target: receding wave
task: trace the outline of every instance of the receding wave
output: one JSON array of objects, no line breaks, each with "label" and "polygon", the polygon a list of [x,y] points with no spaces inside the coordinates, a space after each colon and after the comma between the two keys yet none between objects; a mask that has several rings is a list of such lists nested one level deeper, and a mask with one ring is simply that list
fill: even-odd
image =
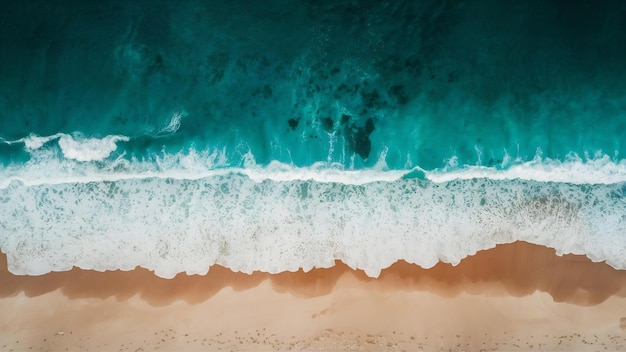
[{"label": "receding wave", "polygon": [[123,147],[134,138],[114,135],[98,138],[59,134],[45,137],[31,136],[7,143],[23,143],[31,159],[0,168],[0,247],[7,255],[11,273],[36,275],[78,267],[99,270],[130,269],[139,266],[154,270],[157,275],[170,278],[180,272],[203,274],[215,263],[243,272],[259,270],[273,273],[332,266],[336,259],[374,276],[400,258],[427,268],[441,261],[455,264],[476,251],[519,240],[555,248],[558,253],[584,254],[596,261],[605,261],[617,269],[626,269],[626,162],[601,154],[584,158],[571,153],[564,161],[538,157],[528,161],[508,159],[496,167],[455,164],[453,160],[440,169],[426,170],[419,167],[398,170],[388,169],[383,152],[373,168],[351,169],[340,164],[321,162],[302,167],[277,161],[258,165],[251,150],[234,157],[225,148],[199,151],[192,148],[176,153],[163,152],[150,158],[129,157]]}]

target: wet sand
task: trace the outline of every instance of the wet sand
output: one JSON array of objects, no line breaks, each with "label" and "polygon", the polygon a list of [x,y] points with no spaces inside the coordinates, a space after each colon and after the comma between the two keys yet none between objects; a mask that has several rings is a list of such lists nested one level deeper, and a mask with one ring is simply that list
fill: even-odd
[{"label": "wet sand", "polygon": [[144,269],[103,273],[79,269],[35,277],[8,274],[5,255],[0,256],[0,350],[30,351],[100,350],[117,351],[188,350],[407,350],[566,350],[607,351],[626,350],[626,271],[618,271],[603,263],[593,263],[583,256],[568,255],[560,257],[551,249],[522,242],[516,242],[480,252],[463,260],[457,267],[442,263],[428,270],[400,261],[373,279],[338,262],[334,268],[273,275],[261,273],[246,276],[215,265],[206,276],[179,275],[171,280],[160,279]]}]

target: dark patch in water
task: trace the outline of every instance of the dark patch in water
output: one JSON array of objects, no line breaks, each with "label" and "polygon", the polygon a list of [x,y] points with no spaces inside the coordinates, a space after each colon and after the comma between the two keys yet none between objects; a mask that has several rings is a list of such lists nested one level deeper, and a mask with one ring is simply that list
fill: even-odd
[{"label": "dark patch in water", "polygon": [[369,137],[362,128],[359,128],[354,136],[354,151],[363,159],[367,159],[371,151],[371,141]]},{"label": "dark patch in water", "polygon": [[457,81],[459,76],[457,71],[452,71],[448,73],[448,81],[449,83],[453,83]]},{"label": "dark patch in water", "polygon": [[370,137],[371,133],[375,130],[375,120],[372,118],[368,118],[363,126],[356,126],[355,124],[351,124],[350,127],[345,127],[345,134],[347,138],[348,142],[348,147],[350,152],[358,154],[362,159],[367,159],[371,151],[371,141]]},{"label": "dark patch in water", "polygon": [[405,60],[405,68],[407,72],[415,76],[419,76],[421,73],[422,69],[422,65],[421,61],[417,58],[413,56],[411,56]]},{"label": "dark patch in water", "polygon": [[409,98],[405,91],[405,89],[403,85],[395,85],[390,88],[389,88],[388,92],[391,97],[395,99],[396,103],[400,105],[404,105],[408,103]]},{"label": "dark patch in water", "polygon": [[291,130],[295,130],[298,126],[300,119],[301,118],[295,119],[296,118],[292,118],[287,121],[289,126]]},{"label": "dark patch in water", "polygon": [[325,117],[321,119],[321,125],[323,129],[327,132],[332,132],[333,127],[334,123],[332,119],[329,117]]},{"label": "dark patch in water", "polygon": [[372,108],[380,105],[380,95],[377,90],[374,89],[371,93],[363,92],[361,94],[363,101],[364,106],[368,108]]},{"label": "dark patch in water", "polygon": [[208,84],[215,84],[221,81],[224,76],[226,67],[229,61],[229,56],[225,53],[213,53],[206,56],[203,67],[203,71],[205,79]]},{"label": "dark patch in water", "polygon": [[370,118],[369,117],[366,121],[365,126],[365,131],[368,136],[373,132],[375,128],[374,119]]}]

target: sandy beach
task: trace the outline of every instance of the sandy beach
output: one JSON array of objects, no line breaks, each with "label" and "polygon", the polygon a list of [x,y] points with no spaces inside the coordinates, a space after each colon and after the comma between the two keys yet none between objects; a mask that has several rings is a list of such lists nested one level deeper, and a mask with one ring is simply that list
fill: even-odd
[{"label": "sandy beach", "polygon": [[626,271],[618,271],[603,263],[593,263],[583,256],[569,255],[560,257],[551,249],[518,241],[481,252],[464,260],[457,267],[442,263],[428,270],[401,261],[383,271],[379,278],[373,279],[338,262],[334,268],[273,275],[262,273],[247,275],[214,265],[206,276],[179,275],[171,280],[162,279],[141,268],[126,272],[98,272],[77,269],[35,277],[17,276],[8,273],[4,254],[0,261],[0,351],[43,351],[264,350],[373,350],[377,351],[460,350],[552,350],[611,351],[626,350]]}]

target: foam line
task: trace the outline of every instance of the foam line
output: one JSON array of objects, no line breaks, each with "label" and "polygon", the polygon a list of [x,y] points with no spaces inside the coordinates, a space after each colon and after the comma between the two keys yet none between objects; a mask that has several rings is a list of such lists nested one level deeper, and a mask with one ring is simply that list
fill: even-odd
[{"label": "foam line", "polygon": [[[198,152],[192,149],[187,152],[163,153],[148,160],[119,156],[114,159],[108,156],[117,149],[117,143],[129,140],[124,136],[110,136],[100,139],[77,139],[68,135],[60,134],[47,137],[33,136],[9,143],[22,142],[31,149],[32,159],[22,164],[12,164],[0,169],[0,188],[6,188],[13,180],[28,185],[58,184],[62,183],[116,181],[130,179],[165,178],[191,180],[226,174],[244,174],[257,183],[267,180],[283,182],[312,180],[316,182],[358,185],[375,182],[391,182],[404,178],[415,178],[426,179],[436,183],[444,183],[456,180],[467,180],[481,178],[495,180],[521,180],[578,184],[615,184],[626,182],[626,160],[614,160],[605,154],[592,159],[571,158],[565,161],[547,159],[537,159],[527,162],[516,161],[504,167],[467,166],[427,170],[418,167],[396,170],[385,168],[384,160],[377,162],[378,168],[350,169],[340,164],[320,162],[304,167],[273,161],[266,165],[257,165],[251,152],[239,158],[229,157],[224,149]],[[55,139],[59,141],[60,149],[41,147]]]},{"label": "foam line", "polygon": [[518,179],[545,182],[561,182],[577,184],[610,184],[626,182],[626,160],[623,159],[616,161],[607,155],[599,155],[592,159],[584,160],[578,157],[571,157],[564,161],[555,160],[547,158],[543,159],[537,159],[527,162],[517,162],[504,168],[477,166],[466,166],[462,168],[434,170],[426,173],[426,177],[431,181],[439,183],[455,180],[464,180],[478,178],[485,178],[495,180],[509,180]]}]

